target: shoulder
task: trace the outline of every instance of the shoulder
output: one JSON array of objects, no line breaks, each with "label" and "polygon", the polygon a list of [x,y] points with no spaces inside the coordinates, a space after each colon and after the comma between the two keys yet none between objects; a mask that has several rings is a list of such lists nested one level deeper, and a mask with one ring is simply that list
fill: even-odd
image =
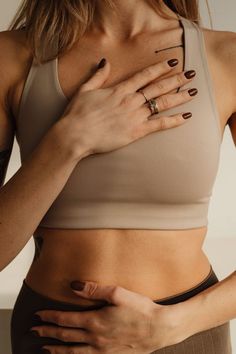
[{"label": "shoulder", "polygon": [[224,83],[224,87],[228,88],[228,94],[230,94],[232,98],[232,113],[236,111],[236,101],[235,97],[236,89],[236,32],[229,31],[209,30],[211,29],[202,28],[204,34],[206,46],[208,47],[208,52],[211,59],[217,66],[218,70]]},{"label": "shoulder", "polygon": [[236,33],[231,31],[217,31],[213,30],[203,29],[206,44],[208,48],[209,55],[213,63],[215,63],[216,70],[218,71],[220,86],[221,84],[221,94],[224,98],[224,102],[229,102],[230,110],[229,108],[228,120],[227,122],[229,126],[233,140],[236,146]]},{"label": "shoulder", "polygon": [[14,30],[10,31],[0,31],[0,67],[1,73],[5,73],[4,77],[8,76],[11,72],[16,70],[29,53],[29,49],[27,45],[26,36],[23,30]]},{"label": "shoulder", "polygon": [[0,75],[1,79],[0,84],[0,97],[7,105],[11,106],[12,102],[11,100],[14,94],[14,90],[18,83],[26,76],[27,70],[29,67],[32,59],[32,55],[26,40],[26,35],[24,30],[14,30],[8,31],[0,31]]}]

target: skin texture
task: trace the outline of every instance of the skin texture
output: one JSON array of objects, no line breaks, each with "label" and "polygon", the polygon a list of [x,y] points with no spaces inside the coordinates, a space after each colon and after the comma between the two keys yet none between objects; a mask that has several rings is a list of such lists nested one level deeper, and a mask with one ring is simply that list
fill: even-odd
[{"label": "skin texture", "polygon": [[[103,285],[111,284],[120,286],[153,299],[165,297],[186,290],[201,281],[209,271],[209,262],[202,249],[206,233],[206,227],[193,230],[63,230],[42,229],[35,231],[35,235],[40,235],[43,239],[43,248],[40,256],[41,260],[33,263],[26,278],[29,285],[37,291],[56,299],[73,303],[88,304],[93,303],[92,299],[79,297],[70,289],[70,281],[77,280],[87,280],[96,281]],[[76,88],[85,80],[90,66],[104,56],[109,58],[113,69],[112,74],[105,85],[107,87],[126,77],[130,72],[138,70],[153,62],[167,57],[167,51],[159,53],[159,57],[155,56],[155,50],[162,46],[161,37],[164,43],[168,37],[158,36],[160,28],[166,28],[166,22],[158,22],[156,17],[147,10],[139,9],[130,16],[134,1],[126,1],[127,7],[122,9],[126,25],[122,24],[122,29],[118,22],[108,16],[103,21],[104,27],[94,27],[94,31],[88,34],[86,39],[59,60],[59,76],[61,85],[67,97],[71,97]],[[236,145],[236,101],[235,97],[236,87],[236,71],[235,67],[236,53],[236,34],[231,32],[204,30],[205,39],[210,69],[212,75],[218,111],[220,115],[222,134],[228,121]],[[6,60],[5,66],[9,67],[10,77],[5,78],[2,93],[10,92],[9,99],[11,107],[16,118],[21,93],[31,60],[30,54],[25,46],[23,33],[18,32],[14,34],[5,33],[8,43],[8,50],[11,60]],[[168,35],[169,43],[179,43],[181,36],[181,32],[174,21],[167,27],[173,30]],[[168,53],[170,59],[177,56],[180,60],[180,64],[174,70],[179,73],[182,69],[182,48],[177,48]],[[156,42],[150,40],[148,55],[143,59],[141,52],[143,40],[151,37],[151,33]],[[62,286],[56,287],[52,280],[61,276],[68,279],[68,287]],[[46,277],[42,279],[41,274],[45,274],[52,258],[56,267],[51,271],[52,279]],[[221,310],[216,300],[211,305],[219,319]],[[229,288],[221,285],[221,296],[227,298]],[[132,38],[141,27],[147,31],[138,37]],[[230,290],[235,289],[235,280],[229,280]],[[17,64],[13,58],[16,48],[19,54]],[[130,252],[132,248],[132,264],[130,264]],[[101,48],[101,51],[94,51],[90,48]],[[71,257],[75,248],[77,257]],[[50,258],[45,255],[50,248]],[[129,56],[129,52],[133,52],[132,61]],[[138,16],[138,10],[143,15]],[[5,130],[5,136],[10,136]],[[10,146],[5,144],[4,149]],[[199,307],[200,302],[195,301]],[[163,251],[158,253],[159,248]],[[155,42],[155,46],[150,45]],[[212,300],[217,298],[212,296]]]}]

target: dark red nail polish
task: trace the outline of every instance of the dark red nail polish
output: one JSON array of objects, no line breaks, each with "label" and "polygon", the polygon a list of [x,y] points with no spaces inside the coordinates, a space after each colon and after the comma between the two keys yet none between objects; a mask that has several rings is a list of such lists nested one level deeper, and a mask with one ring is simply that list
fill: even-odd
[{"label": "dark red nail polish", "polygon": [[178,59],[172,59],[168,61],[168,65],[172,67],[177,65],[178,63]]},{"label": "dark red nail polish", "polygon": [[196,71],[194,70],[190,70],[184,73],[184,74],[187,79],[189,79],[195,76],[196,75]]},{"label": "dark red nail polish", "polygon": [[191,89],[189,89],[188,92],[190,96],[195,96],[198,92],[199,91],[195,88]]},{"label": "dark red nail polish", "polygon": [[191,112],[187,112],[187,113],[182,114],[182,116],[184,119],[188,119],[188,118],[192,117],[192,113]]},{"label": "dark red nail polish", "polygon": [[106,59],[104,58],[102,58],[98,65],[98,69],[99,69],[105,66],[106,62]]},{"label": "dark red nail polish", "polygon": [[72,281],[71,284],[71,288],[74,290],[79,290],[79,291],[83,290],[85,286],[85,282],[77,281]]}]

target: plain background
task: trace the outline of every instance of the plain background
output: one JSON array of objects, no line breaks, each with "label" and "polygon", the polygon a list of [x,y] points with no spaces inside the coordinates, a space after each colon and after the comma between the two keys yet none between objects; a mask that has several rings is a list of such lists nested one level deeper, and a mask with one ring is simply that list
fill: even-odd
[{"label": "plain background", "polygon": [[[213,191],[213,195],[210,206],[209,215],[209,226],[207,238],[204,245],[204,249],[208,256],[218,277],[221,280],[233,272],[235,268],[236,230],[235,204],[236,202],[236,158],[235,147],[233,143],[228,126],[225,131],[221,152],[221,157],[219,169]],[[8,348],[9,340],[9,316],[18,292],[32,260],[34,248],[32,238],[27,245],[11,264],[0,273],[0,354],[11,354]],[[236,24],[235,20],[236,8],[236,4],[235,0],[213,0],[209,1],[213,22],[213,28],[217,30],[224,30],[236,32]],[[1,0],[0,5],[0,30],[5,30],[17,7],[21,2],[18,0]],[[9,166],[6,181],[13,175],[20,166],[18,146],[15,141],[13,152]],[[204,27],[210,27],[207,9],[203,0],[200,1],[202,18]],[[233,347],[233,353],[236,354],[236,322],[234,319],[231,323],[231,331]]]}]

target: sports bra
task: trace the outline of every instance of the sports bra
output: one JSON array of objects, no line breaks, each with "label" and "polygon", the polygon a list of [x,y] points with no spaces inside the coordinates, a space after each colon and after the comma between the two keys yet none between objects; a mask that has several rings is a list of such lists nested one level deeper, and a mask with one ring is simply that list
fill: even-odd
[{"label": "sports bra", "polygon": [[[206,51],[202,29],[192,21],[179,16],[180,25],[183,29],[184,47],[184,71],[195,69],[197,74],[194,79],[194,85],[198,90],[198,95],[191,101],[159,113],[159,116],[191,111],[193,116],[181,126],[151,133],[129,144],[114,151],[90,155],[84,158],[77,164],[64,187],[41,220],[38,226],[49,228],[80,229],[114,228],[121,229],[185,229],[202,227],[208,225],[208,208],[219,164],[220,150],[222,140],[219,115],[217,111],[212,79],[210,73],[206,56]],[[20,150],[21,163],[25,160],[40,141],[49,128],[59,119],[68,103],[60,85],[58,77],[58,57],[40,65],[32,64],[23,89],[18,116],[16,118],[16,137]],[[180,90],[193,87],[193,83],[186,83]]]}]

